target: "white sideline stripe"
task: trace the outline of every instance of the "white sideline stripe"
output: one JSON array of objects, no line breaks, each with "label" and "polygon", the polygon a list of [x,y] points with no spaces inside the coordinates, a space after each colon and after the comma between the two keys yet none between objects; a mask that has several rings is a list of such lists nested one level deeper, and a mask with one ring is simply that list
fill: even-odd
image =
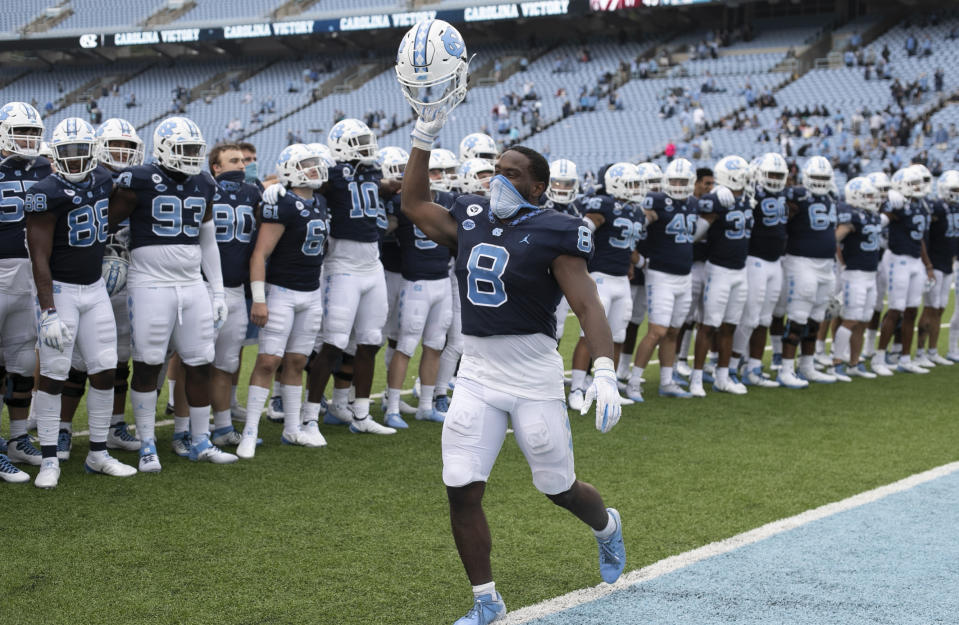
[{"label": "white sideline stripe", "polygon": [[[161,427],[173,424],[175,422],[171,419],[159,421],[155,422],[155,427]],[[84,437],[89,435],[89,429],[73,433],[73,437]],[[371,400],[383,399],[384,393],[373,393],[370,397]],[[413,391],[413,388],[401,391],[401,396],[411,395]],[[656,360],[650,360],[647,366],[660,364],[658,359]],[[950,324],[946,323],[947,324],[941,324],[940,328],[948,328]],[[571,375],[571,370],[563,371],[566,376]],[[769,351],[773,348],[767,345],[763,351]],[[831,342],[830,338],[827,342]]]},{"label": "white sideline stripe", "polygon": [[669,557],[646,567],[624,574],[614,585],[602,584],[598,586],[579,590],[509,613],[502,625],[515,625],[551,615],[604,597],[638,583],[652,580],[711,557],[718,556],[821,519],[871,503],[891,495],[908,490],[916,486],[959,471],[959,462],[953,462],[910,476],[899,481],[858,494],[845,499],[803,512],[795,516],[779,520],[735,536],[674,556]]}]

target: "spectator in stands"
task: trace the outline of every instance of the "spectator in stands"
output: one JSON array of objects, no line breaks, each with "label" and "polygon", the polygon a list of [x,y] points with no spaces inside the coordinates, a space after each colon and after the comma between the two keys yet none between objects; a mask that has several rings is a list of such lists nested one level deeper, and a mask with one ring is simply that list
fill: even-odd
[{"label": "spectator in stands", "polygon": [[943,151],[947,148],[949,137],[944,125],[939,124],[936,130],[933,138],[933,142],[938,150]]},{"label": "spectator in stands", "polygon": [[567,97],[562,104],[562,118],[566,118],[573,114],[572,106],[570,101]]},{"label": "spectator in stands", "polygon": [[881,54],[882,57],[885,62],[888,63],[891,57],[891,52],[889,49],[887,44],[884,44]]},{"label": "spectator in stands", "polygon": [[862,37],[859,31],[855,31],[850,39],[850,44],[853,49],[859,49],[862,45]]},{"label": "spectator in stands", "polygon": [[584,45],[580,50],[578,57],[579,62],[586,63],[590,62],[591,58],[589,49]]},{"label": "spectator in stands", "polygon": [[676,145],[673,141],[669,141],[666,146],[664,150],[664,154],[667,160],[668,161],[672,161],[676,154],[677,149]]},{"label": "spectator in stands", "polygon": [[959,39],[959,26],[953,26],[950,30],[946,37],[949,40],[954,40]]},{"label": "spectator in stands", "polygon": [[852,50],[846,50],[843,56],[846,67],[854,67],[856,63],[856,56]]},{"label": "spectator in stands", "polygon": [[745,97],[747,106],[751,107],[756,103],[757,96],[748,80],[742,90],[740,90],[739,94]]},{"label": "spectator in stands", "polygon": [[113,95],[119,95],[120,90],[119,88],[119,84],[114,82],[111,88]]},{"label": "spectator in stands", "polygon": [[528,70],[529,66],[529,61],[527,57],[523,56],[520,60],[519,63],[520,71],[525,72]]},{"label": "spectator in stands", "polygon": [[872,75],[872,68],[870,65],[866,65],[864,69],[864,79],[865,81],[869,81],[871,79]]},{"label": "spectator in stands", "polygon": [[907,53],[910,57],[914,56],[917,52],[918,42],[914,34],[910,33],[907,38],[904,45],[905,49]]},{"label": "spectator in stands", "polygon": [[520,133],[518,128],[514,123],[509,130],[509,145],[515,145],[519,140]]},{"label": "spectator in stands", "polygon": [[692,120],[694,128],[696,133],[701,133],[705,130],[706,126],[706,121],[705,114],[704,110],[700,107],[696,107],[692,113]]},{"label": "spectator in stands", "polygon": [[713,146],[710,136],[706,134],[700,143],[701,157],[704,160],[711,160],[712,156]]},{"label": "spectator in stands", "polygon": [[247,91],[244,95],[242,99],[242,103],[245,104],[249,104],[253,102],[254,98],[253,94],[251,91]]},{"label": "spectator in stands", "polygon": [[926,35],[923,39],[920,45],[919,52],[919,56],[922,57],[930,56],[933,54],[932,45],[932,41],[930,37]]},{"label": "spectator in stands", "polygon": [[297,93],[301,90],[297,84],[294,80],[290,80],[288,83],[287,90],[288,93]]},{"label": "spectator in stands", "polygon": [[938,67],[934,74],[934,79],[935,91],[938,93],[942,92],[944,88],[944,72],[942,67]]},{"label": "spectator in stands", "polygon": [[650,71],[649,67],[649,63],[644,60],[638,64],[639,79],[648,79]]},{"label": "spectator in stands", "polygon": [[622,99],[616,91],[611,91],[609,95],[609,110],[615,110],[620,111],[624,110],[624,105]]},{"label": "spectator in stands", "polygon": [[134,92],[127,93],[127,95],[125,104],[126,108],[132,108],[137,106],[136,101],[136,97]]}]

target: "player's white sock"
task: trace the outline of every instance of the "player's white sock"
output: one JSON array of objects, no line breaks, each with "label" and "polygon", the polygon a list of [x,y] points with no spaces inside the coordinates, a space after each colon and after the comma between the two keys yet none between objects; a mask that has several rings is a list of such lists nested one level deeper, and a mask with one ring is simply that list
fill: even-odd
[{"label": "player's white sock", "polygon": [[910,363],[910,356],[909,354],[904,352],[900,354],[899,359],[899,364],[901,365],[905,365]]},{"label": "player's white sock", "polygon": [[72,422],[68,421],[61,421],[63,420],[59,421],[59,429],[61,430],[65,430],[71,433],[72,433],[73,429],[72,428]]},{"label": "player's white sock", "polygon": [[434,392],[434,386],[426,385],[421,384],[420,396],[419,399],[418,410],[426,412],[432,412],[432,400]]},{"label": "player's white sock", "polygon": [[237,398],[237,386],[232,384],[231,389],[231,398],[230,402],[231,406],[238,406],[239,404]]},{"label": "player's white sock", "polygon": [[456,369],[460,356],[460,352],[448,346],[441,353],[436,384],[436,388],[439,393],[445,394],[449,387],[449,383]]},{"label": "player's white sock", "polygon": [[270,390],[264,387],[254,385],[250,385],[248,389],[247,403],[246,407],[247,411],[243,435],[256,436],[258,429],[259,420],[269,396]]},{"label": "player's white sock", "polygon": [[332,396],[331,402],[340,405],[345,405],[349,403],[349,398],[350,388],[337,388],[333,387]]},{"label": "player's white sock", "polygon": [[637,366],[632,366],[632,372],[630,378],[630,383],[638,384],[642,378],[642,376],[645,368]]},{"label": "player's white sock", "polygon": [[15,439],[23,435],[27,434],[27,419],[10,419],[10,438]]},{"label": "player's white sock", "polygon": [[922,348],[917,348],[916,353],[917,359],[921,359],[925,354],[926,350]]},{"label": "player's white sock", "polygon": [[690,386],[695,385],[702,386],[703,380],[703,369],[694,369],[691,374],[690,381]]},{"label": "player's white sock", "polygon": [[757,369],[762,367],[762,363],[760,359],[750,357],[748,360],[748,367],[750,371]]},{"label": "player's white sock", "polygon": [[182,417],[174,416],[174,432],[177,433],[187,432],[190,428],[190,416]]},{"label": "player's white sock", "polygon": [[210,411],[210,405],[197,407],[189,406],[189,418],[192,444],[196,445],[200,442],[209,437]]},{"label": "player's white sock", "polygon": [[782,363],[782,371],[790,373],[795,373],[794,366],[794,359],[783,358]]},{"label": "player's white sock", "polygon": [[360,419],[369,417],[370,398],[356,398],[354,402],[354,414],[356,418]]},{"label": "player's white sock", "polygon": [[491,594],[495,594],[495,582],[488,582],[490,583],[474,586],[472,586],[472,590],[475,598],[478,598],[484,595]]},{"label": "player's white sock", "polygon": [[401,389],[395,388],[387,388],[387,414],[392,414],[399,413],[399,408],[401,393]]},{"label": "player's white sock", "polygon": [[718,353],[714,351],[708,351],[707,356],[707,361],[710,362],[716,362],[718,359]]},{"label": "player's white sock", "polygon": [[[38,391],[33,403],[35,407],[35,416],[37,424],[37,433],[41,447],[46,446],[57,446],[60,409],[60,394],[49,394],[43,391]],[[18,421],[11,421],[11,438],[15,438],[12,431],[12,425]],[[25,419],[22,423],[26,425]]]},{"label": "player's white sock", "polygon": [[667,367],[665,366],[661,366],[660,375],[660,385],[665,386],[673,383],[673,374],[674,368],[671,366]]},{"label": "player's white sock", "polygon": [[608,515],[608,519],[606,527],[601,530],[593,530],[595,536],[600,539],[603,540],[607,539],[615,533],[617,525],[614,515]]},{"label": "player's white sock", "polygon": [[873,359],[877,362],[885,365],[886,357],[886,350],[882,349],[877,349],[873,355]]},{"label": "player's white sock", "polygon": [[850,344],[852,332],[847,326],[840,326],[835,333],[832,352],[834,358],[845,362],[849,362],[851,355],[851,349]]},{"label": "player's white sock", "polygon": [[863,351],[863,355],[868,357],[876,353],[877,330],[870,329],[866,329]]},{"label": "player's white sock", "polygon": [[782,354],[783,337],[780,335],[770,335],[770,339],[772,347],[773,354]]},{"label": "player's white sock", "polygon": [[318,421],[319,413],[322,407],[320,403],[307,401],[303,403],[302,418],[303,423],[307,423],[311,421]]},{"label": "player's white sock", "polygon": [[573,369],[571,372],[571,390],[583,390],[586,374],[586,370],[581,370]]},{"label": "player's white sock", "polygon": [[384,358],[385,368],[388,372],[392,359],[393,355],[395,352],[395,348],[390,347],[388,344],[384,350]]},{"label": "player's white sock", "polygon": [[814,356],[806,355],[800,355],[800,371],[805,372],[814,369]]},{"label": "player's white sock", "polygon": [[90,434],[89,439],[91,443],[105,443],[108,435],[113,404],[113,389],[96,389],[91,385],[87,392],[87,402],[88,424]]},{"label": "player's white sock", "polygon": [[730,369],[727,367],[717,367],[715,376],[716,384],[721,386],[729,382],[729,373]]},{"label": "player's white sock", "polygon": [[227,410],[213,412],[213,423],[214,429],[220,429],[232,425],[231,416],[231,412],[228,408]]},{"label": "player's white sock", "polygon": [[168,390],[168,403],[171,405],[175,403],[175,394],[174,396],[176,381],[172,379],[167,380]]},{"label": "player's white sock", "polygon": [[815,352],[818,354],[825,354],[825,341],[817,339],[815,343]]},{"label": "player's white sock", "polygon": [[155,419],[156,415],[157,391],[140,392],[130,389],[130,396],[138,438],[144,442],[151,439],[155,440]]},{"label": "player's white sock", "polygon": [[930,357],[938,355],[938,349],[934,347],[929,349],[926,352]]},{"label": "player's white sock", "polygon": [[125,421],[125,414],[122,413],[118,414],[112,414],[110,424],[115,425],[121,422]]},{"label": "player's white sock", "polygon": [[629,377],[632,357],[632,354],[622,353],[620,354],[616,374],[618,379],[625,379]]},{"label": "player's white sock", "polygon": [[300,413],[302,404],[302,387],[299,385],[287,385],[283,384],[280,390],[283,403],[284,417],[284,431],[289,433],[298,432],[300,427],[301,421]]},{"label": "player's white sock", "polygon": [[280,395],[280,389],[283,385],[275,379],[274,380],[272,387],[272,395],[275,396]]}]

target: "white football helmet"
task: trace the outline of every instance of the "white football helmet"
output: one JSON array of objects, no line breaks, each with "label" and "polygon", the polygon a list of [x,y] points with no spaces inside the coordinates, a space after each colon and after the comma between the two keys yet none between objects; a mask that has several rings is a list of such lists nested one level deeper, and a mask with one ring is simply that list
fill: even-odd
[{"label": "white football helmet", "polygon": [[829,193],[835,188],[833,168],[828,160],[822,156],[813,156],[807,162],[803,168],[801,175],[802,185],[814,194],[819,195],[824,195]]},{"label": "white football helmet", "polygon": [[[921,198],[925,196],[925,185],[921,170],[914,166],[909,166],[901,170],[901,177],[898,181],[900,188],[898,189],[906,198]],[[898,170],[893,178],[894,184],[896,181],[896,176],[900,174]]]},{"label": "white football helmet", "polygon": [[923,179],[923,197],[931,194],[933,190],[933,181],[931,172],[925,165],[918,163],[911,166],[919,171]]},{"label": "white football helmet", "polygon": [[320,154],[326,164],[328,169],[336,166],[336,162],[329,147],[323,143],[308,143],[308,147]]},{"label": "white football helmet", "polygon": [[207,145],[199,128],[191,119],[183,117],[170,117],[160,122],[155,129],[153,137],[153,158],[164,168],[190,176],[198,174],[204,169]]},{"label": "white football helmet", "polygon": [[459,164],[455,155],[452,151],[444,149],[435,149],[430,152],[428,169],[430,173],[430,186],[431,190],[448,192],[459,187],[460,179],[458,172],[458,168]]},{"label": "white football helmet", "polygon": [[692,165],[688,160],[681,158],[677,158],[670,162],[663,175],[663,183],[665,193],[674,200],[684,200],[690,196],[694,190],[696,178],[696,174]]},{"label": "white football helmet", "polygon": [[865,176],[873,185],[882,198],[886,197],[891,187],[891,183],[889,178],[883,171],[869,173]]},{"label": "white football helmet", "polygon": [[844,189],[845,202],[853,207],[874,212],[878,210],[881,202],[881,198],[879,192],[867,177],[860,176],[852,179],[847,182]]},{"label": "white football helmet", "polygon": [[776,193],[780,192],[785,188],[788,175],[788,168],[785,159],[778,153],[771,152],[765,154],[761,159],[758,164],[757,178],[756,182],[764,188],[767,192]]},{"label": "white football helmet", "polygon": [[661,169],[657,164],[649,162],[644,162],[637,165],[637,173],[640,184],[640,190],[638,199],[642,199],[647,194],[651,192],[662,192],[662,187],[663,173]]},{"label": "white football helmet", "polygon": [[447,113],[462,101],[466,95],[468,64],[466,46],[460,33],[447,22],[440,20],[424,20],[410,29],[402,39],[398,48],[395,69],[404,96],[419,116],[430,119],[435,112]]},{"label": "white football helmet", "polygon": [[380,149],[377,153],[377,160],[381,168],[383,178],[389,180],[402,180],[407,162],[409,158],[409,153],[400,147],[389,146]]},{"label": "white football helmet", "polygon": [[73,182],[79,182],[85,179],[89,173],[96,169],[98,163],[95,155],[96,137],[95,131],[91,125],[83,119],[75,117],[63,119],[55,128],[49,145],[53,153],[53,158],[58,174],[66,180]]},{"label": "white football helmet", "polygon": [[134,126],[126,120],[118,118],[111,118],[102,123],[96,131],[97,144],[95,153],[99,162],[115,170],[119,170],[128,167],[141,165],[144,160],[144,143],[138,135]]},{"label": "white football helmet", "polygon": [[459,147],[459,157],[461,162],[475,158],[487,160],[491,162],[495,161],[498,154],[497,146],[493,138],[488,135],[481,133],[472,133],[463,138]]},{"label": "white football helmet", "polygon": [[349,118],[340,121],[332,127],[329,133],[327,143],[334,159],[339,162],[350,162],[357,161],[362,165],[371,166],[375,165],[376,153],[378,149],[376,136],[365,123],[357,119]]},{"label": "white football helmet", "polygon": [[606,194],[618,200],[633,201],[640,199],[642,186],[636,166],[628,162],[618,162],[608,167],[605,173],[603,182]]},{"label": "white football helmet", "polygon": [[576,164],[569,159],[559,159],[550,163],[550,178],[546,193],[547,198],[558,204],[568,204],[572,202],[579,192],[579,180]]},{"label": "white football helmet", "polygon": [[936,188],[937,194],[940,199],[948,203],[953,204],[959,203],[959,171],[955,170],[947,170],[938,178]]},{"label": "white football helmet", "polygon": [[494,167],[491,162],[483,159],[468,159],[461,165],[459,173],[463,192],[476,194],[485,196],[489,196],[489,183],[490,179],[494,174]]},{"label": "white football helmet", "polygon": [[0,109],[0,150],[29,159],[34,159],[39,155],[44,127],[42,119],[38,111],[29,104],[21,102],[9,102]]},{"label": "white football helmet", "polygon": [[733,191],[740,191],[747,185],[747,176],[749,165],[744,158],[734,155],[730,155],[719,160],[714,167],[714,177],[717,183],[726,187]]},{"label": "white football helmet", "polygon": [[287,187],[307,187],[313,189],[318,189],[328,180],[327,165],[320,154],[305,144],[293,144],[283,149],[277,161],[276,168],[279,183]]},{"label": "white football helmet", "polygon": [[102,275],[109,295],[114,295],[122,290],[126,285],[130,260],[130,253],[126,246],[114,241],[112,235],[106,246],[102,263]]}]

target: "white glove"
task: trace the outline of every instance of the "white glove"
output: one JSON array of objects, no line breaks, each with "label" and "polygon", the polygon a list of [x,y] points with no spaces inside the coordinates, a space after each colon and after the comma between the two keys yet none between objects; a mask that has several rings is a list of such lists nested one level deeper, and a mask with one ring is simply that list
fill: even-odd
[{"label": "white glove", "polygon": [[890,209],[895,210],[901,209],[905,205],[906,201],[905,197],[898,191],[894,189],[890,189],[888,192],[888,202]]},{"label": "white glove", "polygon": [[730,189],[722,185],[717,185],[713,191],[723,208],[729,208],[735,204],[735,197]]},{"label": "white glove", "polygon": [[215,293],[213,297],[213,308],[214,326],[215,330],[219,330],[223,325],[227,319],[228,315],[228,307],[225,301],[225,297],[223,293]]},{"label": "white glove", "polygon": [[268,204],[275,205],[281,197],[286,196],[286,190],[284,186],[278,183],[275,183],[263,191],[262,198],[263,203]]},{"label": "white glove", "polygon": [[131,235],[129,225],[118,230],[113,234],[113,238],[114,242],[125,247],[129,247]]},{"label": "white glove", "polygon": [[843,299],[840,294],[836,293],[831,296],[827,305],[827,313],[833,318],[838,317],[842,311]]},{"label": "white glove", "polygon": [[434,144],[447,119],[447,112],[440,109],[424,110],[422,115],[418,118],[411,133],[411,139],[412,147],[427,151],[432,150]]},{"label": "white glove", "polygon": [[584,403],[580,413],[584,416],[589,410],[595,398],[596,402],[596,428],[603,433],[609,432],[619,420],[622,412],[621,399],[618,390],[615,372],[611,358],[603,357],[594,361],[593,380],[585,395]]},{"label": "white glove", "polygon": [[66,324],[61,321],[55,308],[50,308],[41,313],[39,325],[39,333],[42,343],[63,353],[65,345],[73,340],[73,336]]}]

